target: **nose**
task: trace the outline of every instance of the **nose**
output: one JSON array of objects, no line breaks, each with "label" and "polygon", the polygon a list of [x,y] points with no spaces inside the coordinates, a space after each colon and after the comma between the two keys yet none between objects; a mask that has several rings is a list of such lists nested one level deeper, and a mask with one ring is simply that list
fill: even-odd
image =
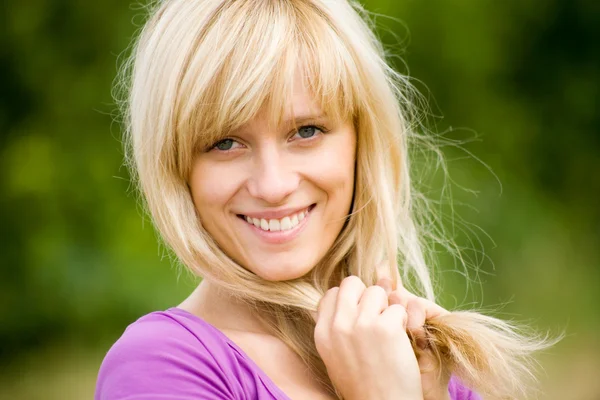
[{"label": "nose", "polygon": [[273,205],[283,204],[291,193],[297,189],[299,184],[299,174],[295,172],[290,157],[273,145],[264,148],[256,155],[248,181],[248,191],[254,197]]}]

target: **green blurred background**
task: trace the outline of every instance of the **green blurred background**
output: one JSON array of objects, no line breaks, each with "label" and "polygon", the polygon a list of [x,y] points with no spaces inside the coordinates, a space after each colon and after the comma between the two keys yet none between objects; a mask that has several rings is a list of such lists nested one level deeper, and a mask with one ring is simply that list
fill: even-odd
[{"label": "green blurred background", "polygon": [[[418,88],[430,102],[430,129],[467,142],[462,149],[445,148],[453,183],[449,186],[458,214],[466,221],[456,231],[455,239],[481,271],[471,270],[469,286],[449,257],[442,257],[443,304],[448,307],[464,305],[502,306],[500,316],[526,321],[541,331],[566,332],[565,340],[541,356],[543,399],[600,400],[600,293],[600,207],[600,105],[600,2],[593,0],[386,0],[365,2],[368,10],[400,19],[377,18],[383,40],[390,45],[398,38],[397,54],[405,60]],[[178,304],[194,286],[192,280],[173,266],[160,248],[148,218],[143,218],[122,163],[121,133],[110,93],[119,58],[143,20],[143,9],[124,0],[6,0],[0,6],[0,194],[0,249],[2,256],[0,275],[0,399],[92,399],[97,369],[105,352],[126,326],[142,314]]]}]

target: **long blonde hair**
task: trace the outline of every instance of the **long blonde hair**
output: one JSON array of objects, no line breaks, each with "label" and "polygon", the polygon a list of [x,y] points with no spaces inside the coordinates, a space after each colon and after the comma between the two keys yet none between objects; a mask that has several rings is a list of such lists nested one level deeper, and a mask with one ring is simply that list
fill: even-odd
[{"label": "long blonde hair", "polygon": [[[357,275],[369,286],[377,281],[375,266],[385,260],[390,277],[399,269],[404,284],[421,296],[434,300],[434,288],[422,249],[424,230],[417,226],[407,144],[415,134],[410,124],[413,91],[406,77],[394,71],[387,63],[385,53],[363,8],[356,1],[338,0],[166,0],[155,4],[122,70],[118,87],[124,95],[121,103],[125,117],[128,162],[154,222],[164,241],[194,274],[205,277],[255,306],[259,317],[306,362],[315,377],[336,393],[312,341],[314,322],[311,315],[325,291],[349,275]],[[191,200],[188,178],[195,153],[253,118],[265,106],[274,124],[278,123],[291,94],[291,81],[300,68],[306,84],[329,118],[353,120],[357,134],[356,172],[353,205],[348,220],[328,253],[307,276],[293,281],[273,282],[262,280],[228,257],[204,229]],[[505,322],[471,312],[461,312],[427,323],[438,358],[468,385],[491,398],[515,398],[525,395],[527,377],[532,377],[529,354],[544,344],[522,335]]]}]

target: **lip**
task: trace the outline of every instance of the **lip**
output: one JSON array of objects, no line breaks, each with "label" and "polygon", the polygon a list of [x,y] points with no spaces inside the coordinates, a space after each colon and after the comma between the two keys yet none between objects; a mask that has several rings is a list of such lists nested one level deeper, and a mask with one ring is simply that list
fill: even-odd
[{"label": "lip", "polygon": [[249,213],[237,214],[240,215],[247,216],[251,218],[262,219],[281,219],[287,216],[291,216],[297,213],[306,209],[310,209],[314,204],[309,206],[305,206],[297,208],[289,208],[267,211],[263,212]]},{"label": "lip", "polygon": [[[265,231],[249,223],[244,219],[240,217],[240,222],[242,223],[262,240],[267,243],[272,244],[282,244],[293,240],[305,229],[312,215],[313,210],[316,208],[316,203],[308,207],[308,212],[304,219],[300,221],[298,225],[292,229],[284,231],[277,231],[273,232],[269,231]],[[306,208],[300,208],[298,211],[304,210]],[[283,216],[289,215],[288,213]]]}]

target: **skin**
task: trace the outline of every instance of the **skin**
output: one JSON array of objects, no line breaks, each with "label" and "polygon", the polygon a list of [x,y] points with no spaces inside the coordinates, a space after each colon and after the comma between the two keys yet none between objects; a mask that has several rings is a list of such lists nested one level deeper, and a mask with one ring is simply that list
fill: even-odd
[{"label": "skin", "polygon": [[393,280],[384,273],[379,273],[379,280],[376,284],[382,287],[386,293],[389,305],[401,305],[406,311],[407,316],[406,327],[406,331],[413,335],[422,349],[425,349],[418,360],[419,368],[421,372],[421,381],[423,396],[424,400],[450,400],[450,396],[447,390],[450,376],[439,370],[434,356],[431,351],[426,349],[426,338],[423,327],[426,321],[450,313],[448,311],[433,302],[415,295],[411,293],[403,287],[399,272],[396,276],[396,282],[398,282],[398,286],[394,288]]},{"label": "skin", "polygon": [[[326,254],[342,228],[350,208],[353,190],[356,137],[353,125],[349,122],[335,124],[325,116],[298,80],[283,126],[274,129],[269,127],[267,115],[263,112],[227,137],[235,142],[221,142],[220,147],[230,147],[227,151],[214,148],[197,156],[192,169],[190,184],[193,200],[203,225],[230,257],[263,279],[274,281],[289,280],[304,276]],[[310,213],[310,222],[297,238],[282,244],[267,243],[255,234],[248,223],[237,216],[289,208],[296,209],[310,207],[316,205]],[[294,127],[294,118],[303,135],[311,137],[303,138]]]},{"label": "skin", "polygon": [[318,351],[326,365],[330,378],[343,397],[350,400],[369,399],[391,400],[395,399],[418,400],[423,399],[419,368],[406,331],[407,310],[401,305],[389,305],[386,291],[380,286],[366,287],[358,277],[352,276],[343,280],[340,286],[329,289],[320,303],[315,328],[315,340]]},{"label": "skin", "polygon": [[[324,115],[298,77],[284,125],[274,128],[269,127],[267,115],[263,112],[210,149],[197,155],[189,181],[192,198],[203,226],[229,256],[261,278],[274,281],[295,279],[308,273],[327,252],[342,228],[350,207],[353,192],[356,134],[350,122],[334,123]],[[447,399],[447,378],[439,379],[435,371],[421,375],[419,369],[427,365],[426,357],[417,360],[408,340],[407,330],[418,334],[427,318],[446,312],[438,306],[409,293],[401,287],[393,288],[390,277],[382,276],[379,284],[368,288],[356,277],[346,278],[338,288],[332,288],[320,302],[315,333],[317,348],[336,387],[345,389],[347,399],[373,398],[382,399],[392,398],[438,400]],[[254,317],[251,309],[205,279],[179,307],[199,316],[225,333],[292,399],[327,399],[332,397],[307,372],[302,360]],[[314,205],[302,231],[291,240],[276,244],[263,240],[240,215],[285,209],[302,209]]]}]

